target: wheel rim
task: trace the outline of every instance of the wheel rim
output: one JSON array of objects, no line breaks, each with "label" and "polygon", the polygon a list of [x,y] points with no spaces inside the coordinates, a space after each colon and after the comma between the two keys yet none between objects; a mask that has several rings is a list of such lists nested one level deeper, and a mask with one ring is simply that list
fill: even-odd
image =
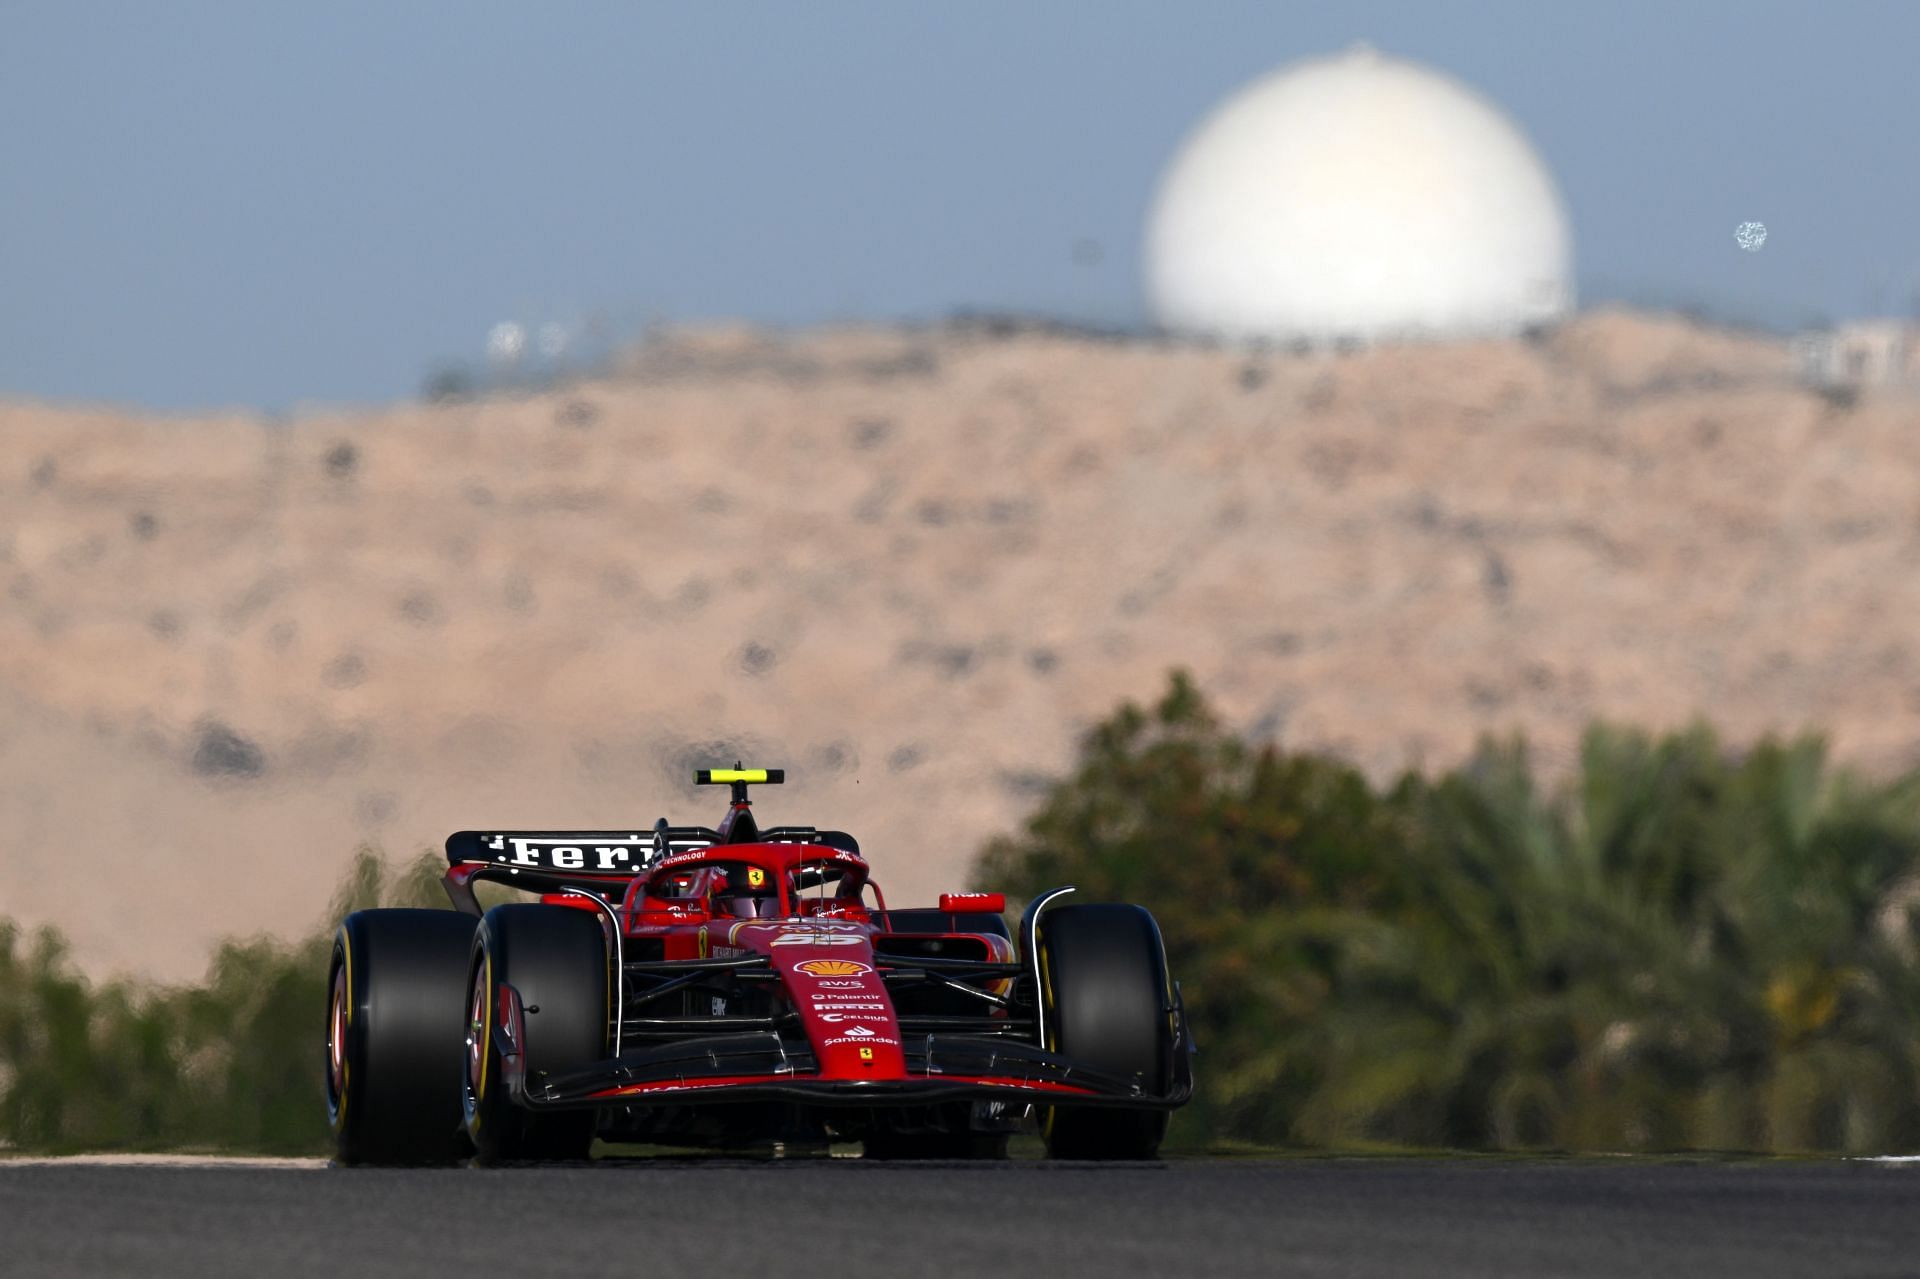
[{"label": "wheel rim", "polygon": [[342,961],[335,968],[330,1000],[327,1041],[327,1074],[330,1111],[336,1122],[344,1108],[348,1073],[348,1037],[350,1018],[347,967]]},{"label": "wheel rim", "polygon": [[466,1038],[467,1060],[467,1080],[470,1094],[476,1101],[484,1095],[486,1079],[486,1045],[488,984],[486,965],[476,967],[470,1004],[468,1029]]}]

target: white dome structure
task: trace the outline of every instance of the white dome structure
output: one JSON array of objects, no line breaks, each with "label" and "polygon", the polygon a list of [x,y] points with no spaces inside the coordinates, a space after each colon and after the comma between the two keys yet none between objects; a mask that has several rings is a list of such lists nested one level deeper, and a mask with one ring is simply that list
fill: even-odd
[{"label": "white dome structure", "polygon": [[1347,343],[1416,338],[1512,335],[1562,316],[1572,302],[1570,233],[1556,184],[1524,135],[1495,105],[1443,73],[1360,46],[1344,54],[1292,64],[1255,82],[1222,104],[1188,138],[1164,174],[1148,221],[1144,268],[1155,319],[1168,330],[1228,339]]}]

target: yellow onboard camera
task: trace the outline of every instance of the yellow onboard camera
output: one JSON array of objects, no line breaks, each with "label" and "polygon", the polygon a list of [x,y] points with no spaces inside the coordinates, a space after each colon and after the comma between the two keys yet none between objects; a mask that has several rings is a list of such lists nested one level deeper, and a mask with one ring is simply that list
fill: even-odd
[{"label": "yellow onboard camera", "polygon": [[744,784],[784,784],[784,769],[745,769],[737,766],[731,769],[704,769],[695,771],[695,783],[699,785]]}]

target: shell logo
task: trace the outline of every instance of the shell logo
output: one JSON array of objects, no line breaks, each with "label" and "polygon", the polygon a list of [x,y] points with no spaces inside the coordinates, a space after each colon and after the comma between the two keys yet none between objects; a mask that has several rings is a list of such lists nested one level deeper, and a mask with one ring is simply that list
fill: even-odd
[{"label": "shell logo", "polygon": [[870,974],[873,970],[867,965],[856,961],[832,959],[814,959],[795,965],[796,971],[815,977],[850,977]]}]

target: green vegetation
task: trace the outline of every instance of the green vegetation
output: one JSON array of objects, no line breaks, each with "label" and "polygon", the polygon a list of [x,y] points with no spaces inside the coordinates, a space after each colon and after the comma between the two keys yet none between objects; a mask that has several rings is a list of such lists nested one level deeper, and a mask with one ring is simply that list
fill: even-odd
[{"label": "green vegetation", "polygon": [[[332,923],[297,944],[260,939],[227,942],[218,950],[203,985],[182,988],[146,987],[117,981],[95,988],[76,973],[57,934],[45,930],[29,941],[12,925],[0,923],[0,1145],[44,1151],[194,1149],[290,1154],[321,1153],[327,1141],[320,1087],[326,968]],[[396,877],[372,854],[363,850],[331,907],[329,921],[371,905],[448,905],[439,884],[440,857],[426,852]]]},{"label": "green vegetation", "polygon": [[[1920,1149],[1920,774],[1876,784],[1829,766],[1818,741],[1768,742],[1736,755],[1704,728],[1662,738],[1596,726],[1566,782],[1543,790],[1520,742],[1489,742],[1463,767],[1434,779],[1409,774],[1384,790],[1339,760],[1254,746],[1223,730],[1188,680],[1178,675],[1153,707],[1125,706],[1087,736],[1076,772],[1056,783],[1022,832],[988,846],[978,882],[1024,895],[1069,882],[1089,898],[1146,902],[1159,916],[1200,1044],[1200,1098],[1175,1121],[1175,1142],[1377,1149],[1886,1151]],[[28,1150],[191,1148],[315,1154],[326,1147],[319,1088],[327,931],[297,943],[252,940],[224,945],[199,987],[91,986],[77,975],[56,936],[0,926],[0,1144]],[[326,918],[368,905],[444,905],[432,852],[393,875],[363,852]]]},{"label": "green vegetation", "polygon": [[1920,774],[1877,786],[1828,766],[1818,741],[1770,742],[1734,756],[1704,727],[1661,739],[1601,726],[1588,733],[1572,780],[1544,794],[1519,742],[1488,742],[1466,766],[1435,780],[1409,775],[1383,792],[1337,760],[1255,748],[1222,731],[1190,683],[1179,675],[1156,707],[1125,707],[1087,737],[1078,773],[1057,785],[1022,834],[989,847],[978,878],[1023,894],[1070,882],[1090,896],[1153,904],[1200,1043],[1201,1099],[1176,1121],[1175,1137],[1197,1145],[1218,1137],[1351,1148],[1378,1145],[1514,1150],[1896,1150],[1920,1147]]}]

